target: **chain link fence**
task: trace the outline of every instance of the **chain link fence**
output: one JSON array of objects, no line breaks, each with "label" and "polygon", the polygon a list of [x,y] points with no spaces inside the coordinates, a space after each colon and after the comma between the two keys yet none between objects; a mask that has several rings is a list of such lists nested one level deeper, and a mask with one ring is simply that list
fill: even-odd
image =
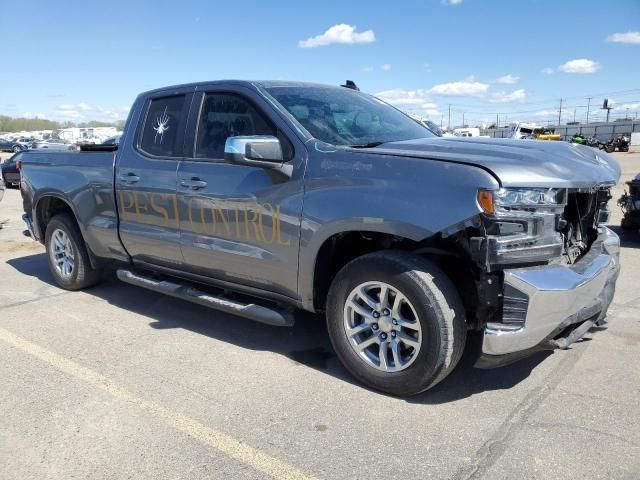
[{"label": "chain link fence", "polygon": [[[563,140],[569,140],[574,134],[578,134],[587,137],[595,136],[600,142],[606,142],[612,139],[616,135],[620,134],[629,135],[633,132],[640,132],[640,121],[631,120],[623,122],[611,122],[607,123],[603,122],[586,124],[551,126],[545,127],[555,131],[555,133],[560,134]],[[502,127],[504,128],[482,130],[482,135],[486,135],[497,138],[506,138],[510,137],[511,127]]]}]

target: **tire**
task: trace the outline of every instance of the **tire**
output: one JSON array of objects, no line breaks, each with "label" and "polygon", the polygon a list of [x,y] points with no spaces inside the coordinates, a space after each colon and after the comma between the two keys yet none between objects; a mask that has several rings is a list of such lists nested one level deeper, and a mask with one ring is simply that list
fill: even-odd
[{"label": "tire", "polygon": [[19,145],[15,145],[12,150],[13,150],[14,153],[17,153],[21,151],[22,149],[23,148]]},{"label": "tire", "polygon": [[[87,288],[96,284],[100,279],[100,270],[92,268],[86,246],[75,220],[71,214],[60,214],[53,217],[49,222],[46,228],[45,239],[45,244],[50,270],[57,284],[61,287],[67,290],[79,290]],[[53,237],[60,232],[69,240],[69,244],[73,258],[73,263],[71,271],[66,275],[58,269],[53,258],[58,257],[63,254],[56,255],[56,241]]]},{"label": "tire", "polygon": [[[447,276],[433,263],[413,254],[397,251],[383,251],[361,256],[348,264],[337,274],[330,288],[327,301],[327,325],[331,341],[338,357],[349,372],[360,381],[374,389],[397,396],[408,396],[417,394],[431,388],[443,379],[454,369],[461,357],[465,345],[467,330],[463,305],[455,287]],[[416,317],[411,328],[416,330],[418,321],[420,332],[416,336],[422,340],[416,355],[416,348],[402,347],[409,359],[402,368],[402,357],[397,364],[401,367],[396,371],[389,371],[388,365],[396,364],[395,356],[384,363],[387,370],[383,369],[381,360],[377,366],[365,355],[358,353],[353,345],[354,338],[347,335],[347,324],[355,316],[346,304],[352,298],[356,288],[376,282],[386,285],[404,297],[411,308],[405,311],[414,312]],[[382,319],[379,315],[380,324],[371,325],[371,334],[363,343],[372,338],[378,332],[379,339],[387,335],[387,342],[398,342],[403,331],[384,333]],[[368,348],[375,350],[381,348],[375,344]],[[384,329],[389,328],[389,320],[385,320]]]},{"label": "tire", "polygon": [[604,146],[604,150],[608,153],[611,153],[615,151],[615,147],[616,146],[607,144]]}]

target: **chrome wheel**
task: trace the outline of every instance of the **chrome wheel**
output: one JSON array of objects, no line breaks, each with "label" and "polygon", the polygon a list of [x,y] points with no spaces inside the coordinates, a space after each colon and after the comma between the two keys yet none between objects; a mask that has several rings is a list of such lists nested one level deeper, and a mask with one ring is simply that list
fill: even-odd
[{"label": "chrome wheel", "polygon": [[73,246],[69,237],[62,229],[56,229],[51,236],[50,254],[50,258],[56,270],[61,277],[65,279],[71,278],[74,270],[74,251]]},{"label": "chrome wheel", "polygon": [[421,326],[415,309],[406,297],[397,289],[386,283],[373,281],[358,285],[348,296],[344,307],[343,324],[349,343],[358,356],[370,366],[386,372],[398,372],[410,366],[418,356],[422,342]]}]

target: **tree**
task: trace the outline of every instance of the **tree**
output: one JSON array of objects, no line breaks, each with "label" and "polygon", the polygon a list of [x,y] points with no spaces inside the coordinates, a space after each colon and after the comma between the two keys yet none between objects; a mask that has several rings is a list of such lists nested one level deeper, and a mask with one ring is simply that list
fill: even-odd
[{"label": "tree", "polygon": [[124,121],[110,122],[96,121],[94,120],[77,124],[71,121],[66,121],[62,122],[39,118],[16,118],[3,115],[0,115],[0,132],[15,132],[26,131],[53,130],[61,128],[82,127],[87,127],[91,128],[98,127],[109,127],[113,126],[121,130],[124,125]]}]

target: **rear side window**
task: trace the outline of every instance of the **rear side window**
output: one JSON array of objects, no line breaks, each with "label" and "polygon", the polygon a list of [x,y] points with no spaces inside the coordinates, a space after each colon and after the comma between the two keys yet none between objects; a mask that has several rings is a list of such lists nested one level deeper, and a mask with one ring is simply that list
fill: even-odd
[{"label": "rear side window", "polygon": [[224,149],[227,138],[234,136],[257,135],[277,135],[277,129],[251,103],[236,95],[220,93],[211,93],[205,95],[199,120],[196,145],[196,157],[219,159],[224,158]]},{"label": "rear side window", "polygon": [[152,99],[150,103],[144,123],[140,145],[141,150],[155,156],[161,156],[178,157],[183,155],[183,146],[186,111],[187,106],[186,95],[178,95]]}]

